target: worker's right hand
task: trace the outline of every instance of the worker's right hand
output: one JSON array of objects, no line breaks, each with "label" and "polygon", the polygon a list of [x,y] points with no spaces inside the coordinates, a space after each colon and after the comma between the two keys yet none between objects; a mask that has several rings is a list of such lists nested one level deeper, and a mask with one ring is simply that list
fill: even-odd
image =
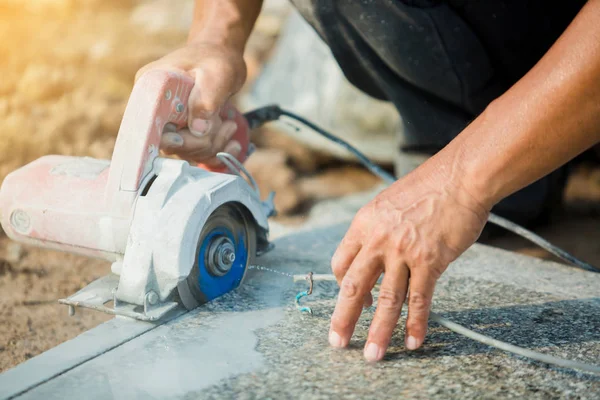
[{"label": "worker's right hand", "polygon": [[240,89],[246,78],[246,67],[243,57],[242,51],[211,43],[193,42],[140,69],[136,75],[136,81],[147,71],[156,69],[176,72],[190,76],[196,82],[189,96],[189,112],[188,128],[175,132],[165,132],[161,142],[161,149],[168,154],[173,154],[190,161],[216,167],[220,165],[220,161],[215,157],[217,153],[223,151],[237,157],[241,150],[241,144],[231,139],[237,129],[235,122],[221,120],[219,112],[230,97]]}]

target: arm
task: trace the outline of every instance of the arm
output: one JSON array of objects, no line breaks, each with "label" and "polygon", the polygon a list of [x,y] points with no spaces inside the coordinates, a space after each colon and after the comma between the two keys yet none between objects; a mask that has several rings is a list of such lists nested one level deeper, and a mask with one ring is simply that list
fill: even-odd
[{"label": "arm", "polygon": [[454,160],[465,173],[465,180],[469,181],[473,191],[482,203],[489,207],[509,195],[549,173],[600,141],[600,26],[600,0],[588,2],[566,31],[534,68],[502,96],[491,104],[481,117],[465,130],[440,156]]},{"label": "arm", "polygon": [[372,303],[370,291],[383,271],[377,308],[370,327],[364,354],[368,361],[380,360],[384,355],[398,320],[403,303],[408,293],[408,314],[406,325],[405,346],[411,350],[420,347],[426,335],[428,317],[436,281],[450,263],[475,242],[486,222],[489,211],[498,201],[555,169],[600,140],[600,12],[600,0],[590,0],[557,42],[534,68],[507,92],[495,101],[471,124],[445,148],[414,171],[395,183],[360,210],[332,259],[332,268],[340,286],[339,300],[332,317],[329,341],[333,347],[344,347],[348,344],[363,305]]},{"label": "arm", "polygon": [[211,43],[242,51],[253,28],[262,6],[262,0],[196,0],[195,5],[193,22],[189,34],[188,43],[198,42],[205,43]]},{"label": "arm", "polygon": [[262,6],[262,0],[196,0],[193,23],[185,46],[140,69],[136,75],[136,79],[149,69],[162,69],[175,71],[190,75],[196,82],[189,99],[190,111],[188,124],[189,130],[168,133],[163,136],[161,148],[165,152],[178,155],[185,159],[210,165],[218,165],[218,160],[213,156],[220,151],[225,151],[237,156],[241,148],[239,143],[230,140],[238,126],[232,121],[222,122],[218,114],[220,109],[229,98],[241,88],[246,78],[246,67],[243,56],[245,46]]}]

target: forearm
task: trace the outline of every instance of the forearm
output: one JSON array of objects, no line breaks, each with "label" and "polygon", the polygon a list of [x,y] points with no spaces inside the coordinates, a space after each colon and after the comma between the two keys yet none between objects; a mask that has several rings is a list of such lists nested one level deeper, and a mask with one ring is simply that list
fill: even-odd
[{"label": "forearm", "polygon": [[199,41],[222,45],[242,51],[251,32],[262,6],[262,0],[195,0],[194,19],[189,35],[188,42],[192,42]]},{"label": "forearm", "polygon": [[449,178],[460,182],[488,208],[503,198],[531,183],[557,168],[600,141],[600,0],[591,0],[582,10],[562,36],[533,69],[508,91],[495,101],[452,142],[432,159],[430,165],[447,165]]}]

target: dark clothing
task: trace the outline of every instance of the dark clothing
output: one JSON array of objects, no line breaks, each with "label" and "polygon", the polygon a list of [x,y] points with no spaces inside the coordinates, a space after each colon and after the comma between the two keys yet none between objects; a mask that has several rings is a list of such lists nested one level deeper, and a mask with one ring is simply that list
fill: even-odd
[{"label": "dark clothing", "polygon": [[[544,0],[292,0],[300,12],[329,46],[348,80],[357,87],[373,97],[393,102],[402,117],[403,129],[399,142],[400,151],[433,154],[445,146],[496,98],[502,94],[533,67],[565,30],[586,1],[576,0],[550,2]],[[535,183],[501,202],[495,211],[523,222],[539,216],[552,196],[561,195],[567,173],[561,170]]]},{"label": "dark clothing", "polygon": [[405,123],[405,148],[439,150],[455,136],[494,99],[504,92],[527,72],[540,59],[567,27],[586,1],[576,0],[550,2],[544,0],[291,0],[329,46],[349,81],[371,96],[395,103]]}]

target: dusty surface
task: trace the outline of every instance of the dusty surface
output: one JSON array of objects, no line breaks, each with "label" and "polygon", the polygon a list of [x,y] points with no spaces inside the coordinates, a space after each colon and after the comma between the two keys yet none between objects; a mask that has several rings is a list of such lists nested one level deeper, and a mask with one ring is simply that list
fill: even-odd
[{"label": "dusty surface", "polygon": [[[0,238],[0,272],[0,320],[4,322],[0,326],[0,372],[60,343],[108,319],[106,315],[85,310],[78,311],[75,317],[68,317],[66,308],[57,304],[55,300],[74,292],[92,280],[109,272],[109,265],[105,262],[36,249],[24,249],[5,238]],[[571,200],[565,214],[554,223],[537,231],[556,244],[595,265],[600,265],[600,183],[591,181],[599,172],[587,172],[579,174],[573,178],[567,192]],[[507,236],[487,241],[491,244],[526,254],[552,259],[546,253],[515,237]],[[295,221],[302,220],[301,216],[295,216]],[[315,182],[319,179],[326,179],[324,174],[321,178],[314,178]],[[596,201],[582,201],[587,197]]]},{"label": "dusty surface", "polygon": [[[85,392],[88,399],[168,398],[173,399],[270,398],[283,399],[376,398],[447,399],[525,399],[597,399],[600,394],[600,379],[596,376],[543,365],[493,349],[453,333],[437,324],[432,324],[427,340],[419,351],[406,351],[404,347],[404,324],[398,324],[383,362],[375,364],[365,362],[362,354],[374,307],[364,310],[347,350],[332,349],[327,342],[327,333],[338,290],[335,282],[318,282],[312,295],[302,301],[313,308],[313,315],[300,314],[293,303],[295,293],[306,288],[306,282],[294,284],[289,277],[257,270],[250,272],[246,284],[234,291],[94,358],[26,392],[20,399],[75,399]],[[439,313],[478,332],[546,353],[587,363],[597,363],[600,353],[600,275],[478,245],[467,251],[440,280],[433,308]],[[328,273],[329,259],[348,224],[283,237],[276,241],[276,249],[260,259],[262,265],[291,274],[305,273],[308,268],[318,273]],[[15,391],[26,389],[22,385],[36,378],[39,359],[0,377],[0,386],[15,386]],[[54,357],[41,364],[54,363],[57,370],[66,370],[62,359]]]},{"label": "dusty surface", "polygon": [[[139,67],[178,46],[186,39],[186,0],[168,0],[175,6],[167,7],[165,1],[144,2],[131,0],[0,0],[0,138],[0,181],[10,171],[44,154],[55,153],[109,158],[122,113],[131,89],[133,77]],[[0,372],[94,326],[108,318],[100,313],[82,311],[69,319],[65,308],[56,303],[57,299],[72,293],[109,270],[108,263],[40,250],[21,248],[0,236]],[[308,150],[272,129],[257,135],[258,152],[247,162],[264,191],[278,191],[277,207],[288,221],[301,222],[303,212],[316,200],[368,189],[378,182],[356,166],[345,165]],[[567,213],[552,225],[540,230],[546,237],[590,262],[600,266],[600,171],[586,168],[569,185]],[[259,23],[259,30],[252,39],[247,58],[251,78],[255,77],[279,29],[279,19],[266,16]],[[515,250],[542,256],[525,243],[506,237],[491,242]]]}]

